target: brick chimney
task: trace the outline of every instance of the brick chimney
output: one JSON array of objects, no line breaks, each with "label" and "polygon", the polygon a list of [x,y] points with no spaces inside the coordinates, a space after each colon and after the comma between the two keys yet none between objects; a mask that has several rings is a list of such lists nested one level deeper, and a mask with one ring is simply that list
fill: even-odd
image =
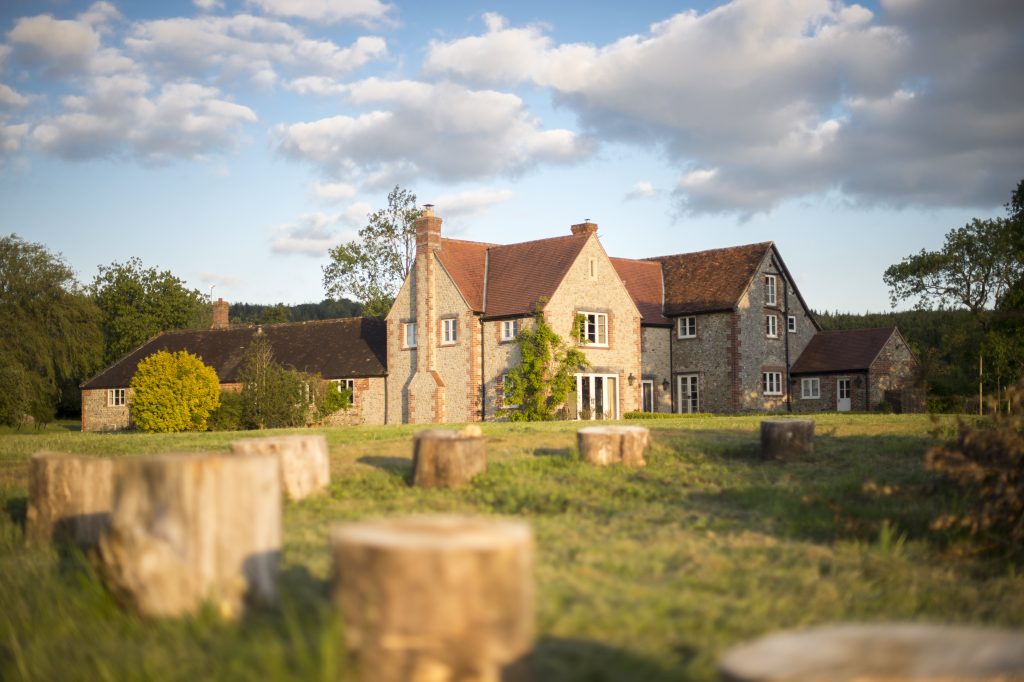
[{"label": "brick chimney", "polygon": [[229,327],[229,303],[218,297],[218,300],[212,303],[212,329],[225,329]]},{"label": "brick chimney", "polygon": [[598,225],[592,222],[587,218],[584,222],[572,225],[571,230],[573,235],[581,235],[579,234],[589,235],[597,233]]},{"label": "brick chimney", "polygon": [[441,229],[442,219],[434,215],[433,204],[425,204],[420,216],[414,222],[416,237],[417,252],[424,249],[438,250],[441,245]]}]

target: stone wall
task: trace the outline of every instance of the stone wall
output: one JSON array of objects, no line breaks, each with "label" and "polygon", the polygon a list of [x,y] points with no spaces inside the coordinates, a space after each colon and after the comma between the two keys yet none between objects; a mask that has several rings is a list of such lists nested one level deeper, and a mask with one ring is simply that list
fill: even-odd
[{"label": "stone wall", "polygon": [[[698,378],[698,407],[700,412],[730,412],[734,410],[733,381],[733,359],[729,351],[732,344],[733,327],[736,316],[729,312],[696,315],[696,338],[678,338],[678,327],[671,329],[671,343],[672,347],[671,370],[673,374],[670,390],[678,394],[678,379],[681,375],[696,374]],[[680,410],[676,394],[676,410]]]},{"label": "stone wall", "polygon": [[[792,404],[793,412],[802,413],[825,412],[834,412],[838,410],[837,397],[837,385],[839,379],[846,378],[850,380],[851,411],[866,411],[868,403],[868,376],[866,372],[852,372],[833,375],[807,375],[792,378]],[[801,397],[801,379],[808,378],[816,378],[820,380],[820,398],[815,399],[811,398],[805,399]]]},{"label": "stone wall", "polygon": [[400,290],[386,318],[387,338],[387,422],[392,423],[409,423],[409,413],[408,388],[416,369],[417,358],[416,349],[405,348],[404,323],[416,321],[415,304],[415,277],[410,273]]},{"label": "stone wall", "polygon": [[[499,411],[503,406],[503,376],[513,367],[519,364],[521,359],[518,343],[514,341],[502,341],[501,336],[502,320],[487,320],[482,323],[483,357],[482,375],[485,382],[484,418],[488,420],[500,419]],[[518,318],[520,331],[535,326],[532,317]]]},{"label": "stone wall", "polygon": [[[642,379],[652,381],[654,393],[654,412],[664,412],[668,413],[672,411],[672,381],[669,370],[670,366],[671,340],[670,335],[674,333],[673,329],[663,327],[645,326],[641,328],[641,353]],[[667,379],[670,383],[667,390],[662,386]]]},{"label": "stone wall", "polygon": [[114,406],[108,405],[108,389],[81,390],[82,413],[81,418],[83,431],[97,432],[122,430],[132,428],[132,424],[129,411],[132,390],[127,387],[126,392],[125,406]]},{"label": "stone wall", "polygon": [[366,378],[354,379],[355,400],[352,406],[325,417],[324,423],[329,426],[335,426],[369,424],[379,425],[385,423],[385,377],[372,377]]},{"label": "stone wall", "polygon": [[917,377],[919,367],[915,357],[908,347],[905,341],[898,332],[894,332],[882,349],[869,368],[870,388],[870,410],[885,400],[885,390],[904,390],[912,388]]}]

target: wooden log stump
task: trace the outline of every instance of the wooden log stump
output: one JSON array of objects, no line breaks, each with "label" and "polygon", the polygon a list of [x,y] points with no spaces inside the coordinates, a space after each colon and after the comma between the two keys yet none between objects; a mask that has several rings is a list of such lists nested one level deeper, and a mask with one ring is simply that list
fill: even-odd
[{"label": "wooden log stump", "polygon": [[814,436],[815,422],[811,420],[782,419],[780,420],[763,420],[760,425],[761,455],[762,459],[791,459],[802,456],[814,454]]},{"label": "wooden log stump", "polygon": [[332,597],[345,622],[345,644],[351,655],[359,682],[507,682],[529,680],[528,656],[534,639],[533,541],[529,526],[522,522],[443,516],[366,522],[335,527],[331,537],[334,562]]},{"label": "wooden log stump", "polygon": [[431,488],[456,488],[466,485],[477,475],[486,470],[486,441],[479,428],[475,426],[466,427],[462,432],[440,429],[431,429],[418,432],[413,436],[413,485]]},{"label": "wooden log stump", "polygon": [[245,596],[265,602],[274,602],[282,538],[282,504],[278,458],[272,455],[251,455],[244,457],[210,453],[206,454],[173,454],[121,459],[115,465],[113,510],[110,528],[100,542],[100,569],[113,593],[129,607],[144,616],[161,617],[194,613],[205,602],[211,602],[226,619],[239,615]]},{"label": "wooden log stump", "polygon": [[322,435],[310,436],[298,435],[291,436],[256,438],[235,441],[230,444],[231,453],[240,454],[274,454],[279,460],[283,492],[292,500],[299,500],[325,491],[330,482],[330,472],[327,441]]},{"label": "wooden log stump", "polygon": [[908,624],[880,624],[876,625],[838,625],[772,635],[728,650],[719,663],[723,679],[735,682],[896,682],[900,681],[939,682],[1024,681],[1024,632],[976,627],[954,627]]},{"label": "wooden log stump", "polygon": [[67,541],[84,548],[95,547],[109,523],[113,497],[113,460],[106,458],[76,456],[40,451],[32,456],[31,463],[26,529],[27,540],[36,542]]},{"label": "wooden log stump", "polygon": [[589,463],[601,466],[613,464],[621,464],[632,467],[643,467],[647,465],[643,455],[650,442],[649,429],[637,426],[595,426],[580,428],[577,433],[578,447],[582,457]]}]

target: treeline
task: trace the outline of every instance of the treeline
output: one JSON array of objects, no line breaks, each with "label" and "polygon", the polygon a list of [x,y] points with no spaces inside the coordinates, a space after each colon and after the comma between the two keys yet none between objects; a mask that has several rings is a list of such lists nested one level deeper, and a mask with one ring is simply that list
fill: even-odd
[{"label": "treeline", "polygon": [[288,305],[281,303],[268,305],[245,303],[234,303],[229,306],[229,317],[231,324],[269,324],[287,322],[299,322],[361,316],[363,309],[362,304],[343,298],[339,300],[325,299],[318,303],[308,303],[293,305]]}]

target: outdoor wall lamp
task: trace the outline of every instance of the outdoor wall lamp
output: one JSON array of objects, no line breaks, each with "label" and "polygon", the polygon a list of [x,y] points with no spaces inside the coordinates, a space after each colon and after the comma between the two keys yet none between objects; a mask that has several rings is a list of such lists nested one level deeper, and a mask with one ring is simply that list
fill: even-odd
[{"label": "outdoor wall lamp", "polygon": [[634,384],[636,380],[635,374],[631,373],[628,377],[628,383],[630,386],[634,385]]},{"label": "outdoor wall lamp", "polygon": [[668,391],[670,386],[670,382],[667,378],[663,381],[662,386],[664,391]]}]

